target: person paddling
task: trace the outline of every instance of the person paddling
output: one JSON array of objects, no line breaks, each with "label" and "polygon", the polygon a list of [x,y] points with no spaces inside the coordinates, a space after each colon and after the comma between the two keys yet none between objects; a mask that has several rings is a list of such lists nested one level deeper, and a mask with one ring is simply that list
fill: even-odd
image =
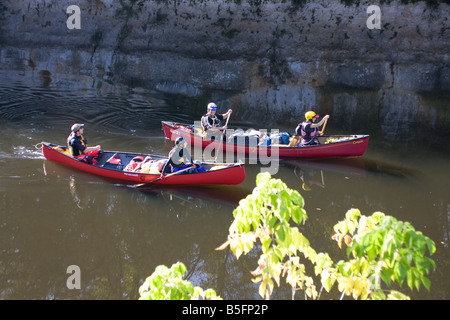
[{"label": "person paddling", "polygon": [[[207,113],[201,117],[201,124],[202,128],[205,133],[204,137],[211,140],[215,140],[221,136],[223,131],[227,129],[228,120],[233,110],[229,109],[225,114],[216,114],[217,109],[217,105],[212,102],[207,105]],[[227,119],[227,124],[221,127],[221,120]],[[222,138],[225,139],[225,136]]]},{"label": "person paddling", "polygon": [[226,119],[229,117],[232,112],[231,108],[225,113],[224,114],[220,114],[216,113],[217,109],[217,105],[212,102],[208,104],[207,108],[207,112],[206,114],[202,116],[201,121],[202,128],[204,131],[211,130],[218,130],[222,131],[228,128],[225,126],[220,126],[220,124],[221,120]]},{"label": "person paddling", "polygon": [[71,132],[67,139],[67,144],[72,156],[75,157],[92,153],[98,153],[102,146],[98,145],[93,147],[87,147],[87,139],[83,137],[84,129],[84,124],[74,124],[71,128]]},{"label": "person paddling", "polygon": [[295,131],[297,136],[301,136],[301,140],[300,142],[301,146],[306,146],[319,144],[318,140],[316,139],[317,135],[323,135],[323,132],[318,129],[320,127],[324,124],[327,119],[329,119],[329,115],[325,115],[321,121],[317,122],[319,116],[313,111],[309,111],[305,113],[305,121],[298,124]]},{"label": "person paddling", "polygon": [[192,158],[189,151],[187,149],[187,143],[183,137],[178,137],[175,142],[175,146],[173,148],[169,153],[169,159],[165,164],[162,170],[162,175],[169,173],[178,171],[184,169],[193,164]]}]

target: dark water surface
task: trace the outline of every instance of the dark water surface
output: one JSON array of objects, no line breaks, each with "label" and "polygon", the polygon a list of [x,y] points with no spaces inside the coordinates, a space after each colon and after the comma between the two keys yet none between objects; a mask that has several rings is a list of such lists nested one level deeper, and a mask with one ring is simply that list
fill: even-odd
[{"label": "dark water surface", "polygon": [[[139,285],[161,264],[169,266],[180,260],[188,267],[188,280],[203,288],[213,288],[224,299],[259,299],[257,286],[251,282],[250,271],[256,268],[257,255],[252,253],[236,260],[229,250],[217,251],[213,250],[226,240],[234,208],[255,186],[255,178],[261,169],[259,164],[246,164],[247,179],[240,186],[167,188],[138,190],[47,161],[34,146],[42,141],[64,144],[72,124],[77,122],[86,124],[85,134],[91,145],[100,144],[103,149],[166,155],[174,143],[164,139],[160,120],[191,122],[200,118],[203,109],[191,106],[181,98],[133,91],[110,93],[100,93],[94,90],[69,90],[53,88],[31,87],[22,83],[19,78],[11,79],[2,74],[0,92],[0,219],[0,299],[137,299]],[[437,262],[437,270],[430,274],[431,291],[410,292],[405,285],[402,291],[416,299],[448,299],[450,286],[448,279],[450,222],[449,171],[449,156],[421,145],[399,151],[385,148],[382,142],[372,139],[366,154],[362,158],[318,161],[294,160],[281,162],[276,178],[280,178],[304,196],[309,220],[301,229],[317,251],[329,252],[336,261],[345,256],[332,239],[333,227],[350,208],[358,208],[367,216],[379,210],[407,222],[436,242],[437,252],[431,257]],[[69,275],[65,272],[70,265],[78,265],[81,271],[81,289],[69,290],[65,284]],[[290,289],[285,284],[274,292],[273,299],[290,299]],[[324,298],[338,299],[339,295],[336,290]],[[333,123],[331,118],[326,129],[333,133]],[[303,180],[309,184],[308,192],[302,188]]]}]

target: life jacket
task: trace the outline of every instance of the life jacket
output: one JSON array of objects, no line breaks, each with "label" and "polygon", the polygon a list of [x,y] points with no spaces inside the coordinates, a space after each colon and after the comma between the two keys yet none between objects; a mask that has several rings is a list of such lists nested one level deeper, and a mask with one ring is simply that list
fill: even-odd
[{"label": "life jacket", "polygon": [[174,147],[169,153],[168,158],[172,160],[171,164],[173,168],[177,167],[178,168],[183,167],[186,163],[190,162],[190,160],[185,151],[183,150],[185,149],[179,149],[176,147]]},{"label": "life jacket", "polygon": [[95,165],[98,164],[97,158],[98,158],[100,150],[96,150],[76,156],[73,157],[82,162]]},{"label": "life jacket", "polygon": [[117,164],[117,165],[121,164],[122,161],[121,160],[120,156],[116,153],[110,157],[106,162],[106,163],[113,164]]},{"label": "life jacket", "polygon": [[306,127],[308,124],[312,124],[312,123],[305,121],[301,124],[301,134],[302,138],[301,143],[304,145],[310,144],[313,141],[317,134],[318,129],[316,128],[312,128],[312,131],[308,133],[307,131],[306,133]]},{"label": "life jacket", "polygon": [[[220,124],[220,120],[215,114],[214,117],[210,117],[208,114],[204,114],[201,120],[201,124],[204,131],[208,131],[206,130],[209,129],[210,125],[212,127],[218,127]],[[212,120],[213,122],[212,126],[209,122],[208,118]]]},{"label": "life jacket", "polygon": [[[70,151],[71,155],[73,155],[73,148],[72,144],[75,138],[76,139],[77,139],[74,133],[71,133],[68,138],[67,141],[68,147]],[[79,141],[80,139],[81,144],[85,147],[87,147],[87,139],[82,136],[84,135],[81,135]],[[77,154],[79,155],[75,155],[73,156],[78,156],[82,154]]]}]

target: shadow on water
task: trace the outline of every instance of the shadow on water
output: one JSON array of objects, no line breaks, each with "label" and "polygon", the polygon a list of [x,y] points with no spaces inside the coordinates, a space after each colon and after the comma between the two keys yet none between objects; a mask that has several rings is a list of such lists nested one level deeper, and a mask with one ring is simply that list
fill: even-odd
[{"label": "shadow on water", "polygon": [[[311,171],[318,170],[337,173],[347,176],[359,176],[364,177],[368,174],[386,175],[393,178],[406,179],[408,180],[413,179],[413,180],[417,179],[422,175],[421,171],[404,165],[400,165],[393,163],[385,162],[365,157],[359,158],[324,159],[292,160],[284,160],[283,162],[286,166],[298,169],[304,168]],[[298,176],[295,169],[294,173]]]},{"label": "shadow on water", "polygon": [[[81,172],[75,174],[72,172],[69,178],[71,194],[78,207],[89,208],[89,203],[94,204],[97,199],[89,189],[98,189],[104,183],[111,186],[110,193],[114,200],[114,208],[106,205],[108,215],[126,212],[130,215],[123,227],[132,228],[128,236],[123,241],[128,242],[128,246],[135,249],[140,233],[145,233],[145,248],[142,257],[149,260],[145,263],[140,263],[137,269],[147,264],[152,265],[146,270],[152,270],[159,264],[171,265],[177,261],[183,261],[188,267],[188,273],[186,279],[207,287],[214,287],[219,289],[222,296],[231,298],[237,295],[243,295],[246,290],[250,291],[252,287],[251,282],[247,280],[247,284],[242,285],[241,277],[249,278],[238,270],[229,274],[224,266],[228,264],[232,265],[234,260],[230,252],[218,252],[214,250],[227,236],[227,231],[232,219],[232,211],[247,194],[243,188],[226,186],[196,187],[197,186],[175,187],[142,188],[136,189],[125,184],[116,183],[100,178],[88,176]],[[57,165],[50,170],[58,179],[67,178],[66,174],[61,172],[61,168]],[[142,272],[141,277],[149,276],[151,272]],[[211,279],[204,274],[219,274]],[[225,292],[235,290],[234,294]],[[98,202],[94,207],[98,208]]]}]

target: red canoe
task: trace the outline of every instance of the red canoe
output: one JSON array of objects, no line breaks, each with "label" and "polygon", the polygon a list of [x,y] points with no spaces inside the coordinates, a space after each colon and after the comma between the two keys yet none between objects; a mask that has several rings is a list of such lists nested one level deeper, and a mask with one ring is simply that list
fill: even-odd
[{"label": "red canoe", "polygon": [[[143,154],[122,152],[106,151],[102,151],[97,160],[97,164],[89,164],[76,159],[65,153],[66,147],[48,143],[42,142],[42,148],[43,154],[47,160],[57,162],[70,167],[97,175],[109,178],[132,182],[134,184],[185,185],[237,185],[244,181],[245,177],[245,169],[243,164],[200,163],[206,172],[190,173],[168,174],[165,178],[159,179],[160,173],[148,173],[125,171],[124,168],[137,156],[145,157],[149,155]],[[153,160],[162,160],[167,158],[159,156],[151,156]],[[114,161],[110,161],[113,157]]]},{"label": "red canoe", "polygon": [[236,144],[225,142],[213,141],[193,132],[192,126],[172,122],[162,121],[162,125],[166,139],[174,140],[182,135],[187,142],[194,146],[199,146],[203,148],[208,147],[212,149],[220,149],[224,152],[242,153],[246,155],[267,156],[278,153],[279,158],[321,158],[344,157],[353,157],[362,156],[365,152],[367,148],[369,140],[369,135],[355,135],[323,136],[318,138],[320,143],[319,145],[300,147],[293,147],[286,145],[279,144],[270,146]]}]

